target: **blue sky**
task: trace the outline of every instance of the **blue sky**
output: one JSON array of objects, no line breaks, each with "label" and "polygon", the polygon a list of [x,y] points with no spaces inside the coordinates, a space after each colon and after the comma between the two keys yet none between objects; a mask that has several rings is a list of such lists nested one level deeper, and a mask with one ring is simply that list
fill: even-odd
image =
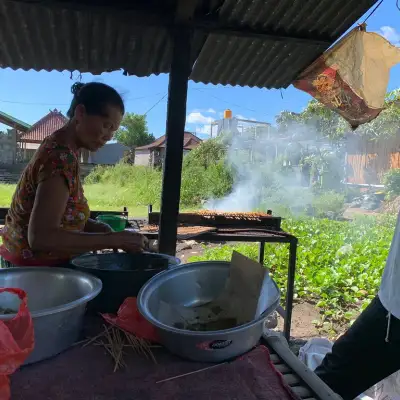
[{"label": "blue sky", "polygon": [[[230,108],[234,114],[249,119],[255,119],[261,121],[274,122],[274,116],[282,110],[300,111],[307,104],[310,96],[292,87],[282,91],[251,88],[231,87],[197,84],[189,82],[187,113],[187,129],[197,133],[203,138],[207,137],[210,122],[215,119],[219,119],[225,108]],[[71,100],[70,87],[73,83],[70,72],[42,72],[0,69],[0,110],[28,123],[34,123],[52,109],[56,108],[65,113]],[[160,101],[148,114],[149,130],[157,137],[164,134],[166,114],[166,98],[159,100],[167,93],[168,75],[152,76],[147,78],[125,77],[118,71],[97,76],[82,74],[82,82],[88,82],[94,80],[103,82],[113,86],[124,96],[127,112],[144,113]],[[396,7],[396,0],[385,0],[368,22],[367,30],[379,32],[396,45],[400,45],[400,12]],[[400,87],[400,64],[392,69],[388,90]],[[74,72],[73,79],[78,79],[78,73]],[[0,130],[6,128],[0,124]]]}]

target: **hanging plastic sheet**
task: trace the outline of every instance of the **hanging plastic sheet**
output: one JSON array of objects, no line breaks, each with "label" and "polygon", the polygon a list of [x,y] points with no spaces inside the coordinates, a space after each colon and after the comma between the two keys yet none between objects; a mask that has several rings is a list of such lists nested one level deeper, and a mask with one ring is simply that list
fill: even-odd
[{"label": "hanging plastic sheet", "polygon": [[377,117],[384,107],[384,101],[388,83],[390,70],[393,66],[400,62],[400,48],[392,45],[379,34],[365,31],[365,25],[361,25],[352,31],[327,51],[305,70],[293,84],[297,88],[308,93],[329,108],[337,112],[348,121],[353,129],[364,123],[368,122]]}]

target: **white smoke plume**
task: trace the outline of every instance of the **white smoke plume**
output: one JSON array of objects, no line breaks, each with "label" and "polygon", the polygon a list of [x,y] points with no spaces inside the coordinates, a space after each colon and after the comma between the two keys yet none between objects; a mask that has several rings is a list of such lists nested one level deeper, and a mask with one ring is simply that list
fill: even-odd
[{"label": "white smoke plume", "polygon": [[[310,176],[307,183],[307,174],[303,175],[299,164],[306,154],[312,155],[322,151],[330,151],[332,158],[340,160],[326,140],[321,140],[312,123],[306,125],[291,124],[285,132],[273,132],[269,134],[265,132],[255,135],[253,129],[230,133],[227,142],[227,163],[235,172],[235,181],[231,193],[222,199],[210,199],[203,205],[207,209],[244,212],[259,210],[263,211],[272,210],[275,215],[282,214],[286,210],[292,213],[303,213],[313,202],[314,194],[310,184],[312,177]],[[336,179],[339,187],[343,166],[341,162],[337,162],[337,175]]]}]

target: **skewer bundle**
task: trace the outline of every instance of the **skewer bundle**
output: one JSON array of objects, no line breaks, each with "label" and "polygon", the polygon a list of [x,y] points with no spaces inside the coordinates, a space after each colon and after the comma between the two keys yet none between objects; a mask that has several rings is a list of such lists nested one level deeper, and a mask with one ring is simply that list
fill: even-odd
[{"label": "skewer bundle", "polygon": [[79,343],[83,344],[83,347],[90,345],[100,346],[104,348],[114,361],[114,372],[123,367],[127,367],[124,357],[127,353],[127,351],[132,350],[137,354],[145,356],[147,359],[151,359],[155,363],[157,363],[151,349],[159,346],[154,346],[146,340],[138,337],[130,333],[125,331],[118,327],[110,324],[109,326],[103,325],[103,331],[94,337],[85,340]]}]

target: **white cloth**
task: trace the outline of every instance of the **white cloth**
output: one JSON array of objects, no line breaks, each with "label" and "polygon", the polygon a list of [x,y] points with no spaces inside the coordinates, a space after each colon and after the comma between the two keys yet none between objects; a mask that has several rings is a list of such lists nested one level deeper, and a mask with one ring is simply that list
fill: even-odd
[{"label": "white cloth", "polygon": [[399,212],[395,231],[386,265],[382,279],[380,289],[378,295],[382,304],[388,312],[398,319],[400,319],[400,214]]}]

